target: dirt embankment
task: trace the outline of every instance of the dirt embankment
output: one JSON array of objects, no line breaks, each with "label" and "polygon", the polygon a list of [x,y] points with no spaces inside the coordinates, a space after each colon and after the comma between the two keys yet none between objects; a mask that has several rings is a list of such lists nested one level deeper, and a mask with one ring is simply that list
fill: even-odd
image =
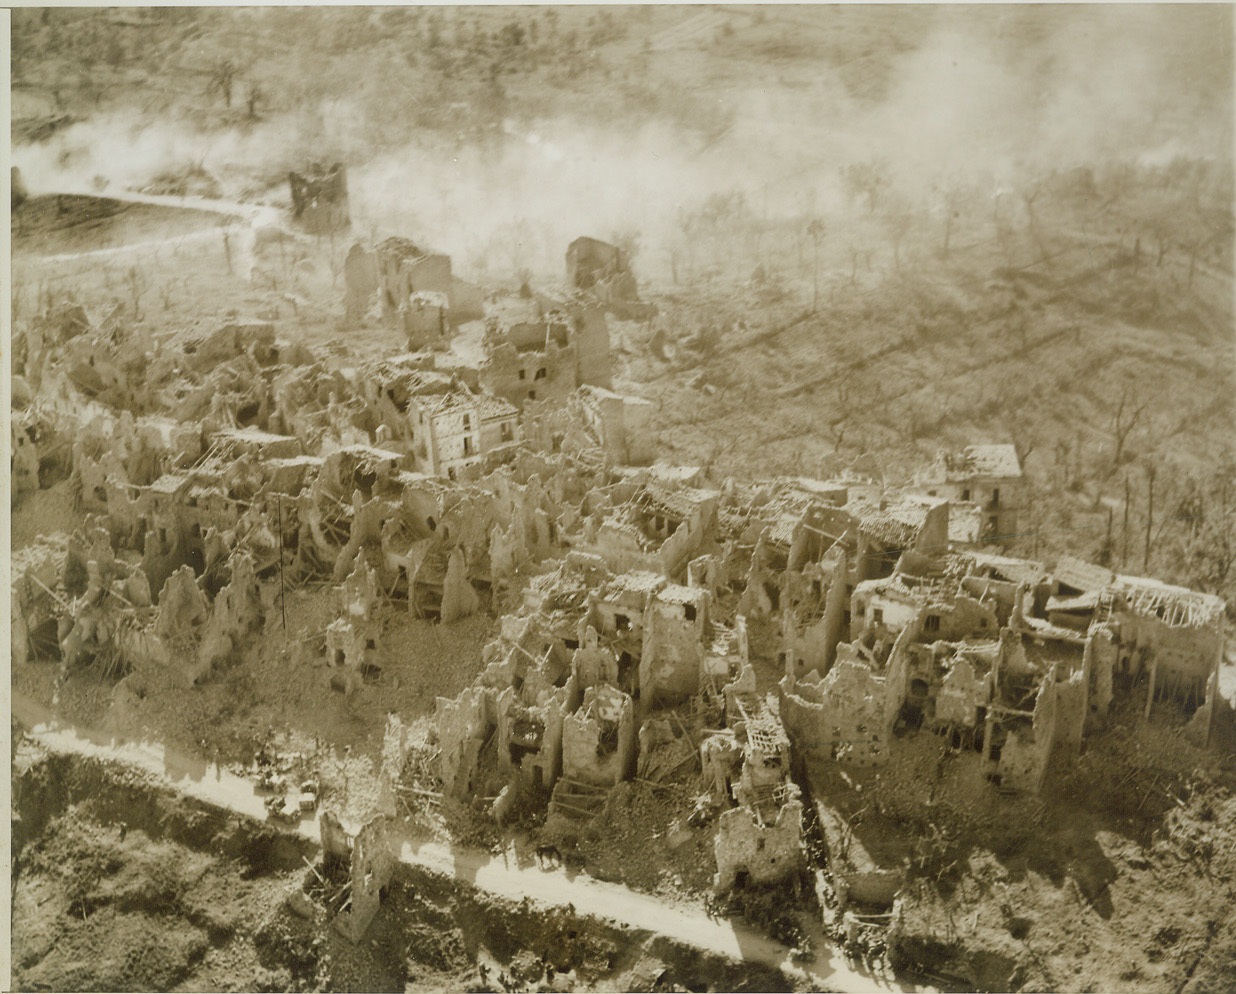
[{"label": "dirt embankment", "polygon": [[128,766],[43,752],[18,741],[13,779],[13,964],[16,989],[35,990],[282,989],[269,985],[283,967],[255,947],[252,937],[278,909],[287,887],[301,872],[308,842],[178,795]]},{"label": "dirt embankment", "polygon": [[1179,717],[1164,707],[1133,736],[1121,719],[1105,734],[1093,737],[1081,758],[1059,756],[1044,791],[1027,810],[998,824],[979,820],[980,804],[937,803],[927,814],[934,842],[918,844],[911,878],[903,895],[904,925],[896,965],[960,977],[974,990],[1116,990],[1146,994],[1195,994],[1231,990],[1236,947],[1236,849],[1231,844],[1236,824],[1236,721],[1225,711],[1205,752],[1182,740]]},{"label": "dirt embankment", "polygon": [[14,249],[18,254],[49,255],[81,251],[83,245],[89,245],[91,251],[114,248],[122,245],[181,236],[226,224],[230,220],[226,215],[185,207],[174,207],[96,196],[72,194],[52,194],[30,198],[14,211],[12,219]]},{"label": "dirt embankment", "polygon": [[791,990],[789,978],[776,970],[705,953],[647,932],[578,915],[571,906],[553,908],[502,899],[423,868],[401,865],[363,942],[354,945],[332,927],[336,912],[346,900],[347,867],[323,865],[312,842],[180,794],[159,780],[118,762],[47,752],[15,731],[14,799],[13,950],[16,989],[28,990],[540,990]]}]

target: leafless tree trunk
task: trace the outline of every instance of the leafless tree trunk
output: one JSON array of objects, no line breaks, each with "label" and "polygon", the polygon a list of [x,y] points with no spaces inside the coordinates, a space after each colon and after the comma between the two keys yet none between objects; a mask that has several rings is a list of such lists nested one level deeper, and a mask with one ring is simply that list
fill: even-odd
[{"label": "leafless tree trunk", "polygon": [[1129,549],[1129,528],[1130,492],[1129,478],[1126,471],[1124,483],[1124,502],[1122,536],[1122,547],[1121,562],[1122,568],[1127,568]]},{"label": "leafless tree trunk", "polygon": [[1156,473],[1156,466],[1150,465],[1147,469],[1148,493],[1147,519],[1145,545],[1143,561],[1143,572],[1147,572],[1149,568],[1149,561],[1151,549],[1154,500],[1154,488]]},{"label": "leafless tree trunk", "polygon": [[1126,386],[1122,391],[1117,410],[1112,418],[1112,432],[1115,438],[1116,446],[1114,454],[1114,465],[1120,465],[1129,434],[1139,421],[1149,401],[1145,401],[1130,410],[1132,400],[1130,388]]}]

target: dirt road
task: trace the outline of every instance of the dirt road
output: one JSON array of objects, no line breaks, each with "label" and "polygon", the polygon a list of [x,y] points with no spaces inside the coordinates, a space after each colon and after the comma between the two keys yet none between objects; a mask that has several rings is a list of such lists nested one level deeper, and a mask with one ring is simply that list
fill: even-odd
[{"label": "dirt road", "polygon": [[[535,864],[520,864],[512,848],[499,855],[406,836],[399,840],[401,861],[444,875],[499,897],[561,906],[572,905],[576,912],[605,919],[627,928],[655,931],[673,939],[733,959],[764,964],[837,992],[899,991],[916,992],[933,990],[849,965],[819,930],[812,938],[819,953],[816,961],[801,967],[790,962],[787,948],[739,922],[710,918],[699,909],[667,905],[664,900],[563,868],[541,869]],[[15,690],[12,703],[13,717],[41,744],[50,750],[121,761],[172,781],[181,793],[256,819],[266,819],[263,802],[250,781],[154,742],[134,742],[58,723],[48,709]],[[316,821],[306,818],[290,830],[316,841],[318,834]]]}]

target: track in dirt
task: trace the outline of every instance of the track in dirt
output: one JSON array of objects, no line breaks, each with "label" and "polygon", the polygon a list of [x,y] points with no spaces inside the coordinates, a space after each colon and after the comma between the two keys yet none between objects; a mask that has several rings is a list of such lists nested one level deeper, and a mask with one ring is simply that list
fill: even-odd
[{"label": "track in dirt", "polygon": [[[826,985],[829,990],[858,992],[877,991],[925,992],[932,989],[851,967],[830,945],[820,929],[812,937],[820,954],[816,961],[803,967],[790,963],[788,949],[742,923],[712,918],[691,907],[668,907],[662,899],[562,869],[544,869],[518,861],[512,848],[499,855],[410,837],[406,832],[397,842],[401,863],[435,873],[496,897],[512,900],[527,898],[544,905],[573,908],[576,913],[607,920],[625,928],[644,931],[655,920],[659,935],[730,959],[772,967],[806,982]],[[46,708],[19,692],[13,695],[13,717],[38,743],[51,750],[123,762],[172,781],[179,792],[255,820],[265,818],[263,798],[256,794],[250,781],[152,742],[124,742],[106,734],[57,723]],[[315,821],[304,819],[292,831],[304,838],[316,840],[319,833]]]}]

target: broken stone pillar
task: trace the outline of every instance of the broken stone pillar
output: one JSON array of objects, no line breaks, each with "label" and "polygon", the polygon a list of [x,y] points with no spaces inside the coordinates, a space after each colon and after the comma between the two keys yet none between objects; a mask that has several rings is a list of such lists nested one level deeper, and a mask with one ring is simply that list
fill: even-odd
[{"label": "broken stone pillar", "polygon": [[204,628],[196,663],[191,672],[194,682],[205,676],[217,665],[232,657],[246,638],[260,627],[264,619],[261,595],[252,557],[243,552],[234,557],[231,582],[219,592],[212,607],[211,615]]},{"label": "broken stone pillar", "polygon": [[154,630],[161,639],[171,640],[188,635],[195,635],[209,616],[209,605],[205,595],[198,586],[192,567],[182,566],[167,579],[161,591]]},{"label": "broken stone pillar", "polygon": [[351,247],[344,264],[345,290],[345,315],[349,324],[356,324],[363,321],[373,305],[374,298],[379,286],[379,277],[376,253],[368,251],[358,242]]},{"label": "broken stone pillar", "polygon": [[396,714],[389,714],[385,733],[378,779],[378,811],[385,816],[393,818],[397,816],[396,797],[396,789],[399,783],[408,751],[408,731]]},{"label": "broken stone pillar", "polygon": [[447,571],[443,583],[441,610],[441,622],[447,623],[475,613],[479,606],[479,598],[468,579],[463,550],[457,546],[450,554]]},{"label": "broken stone pillar", "polygon": [[354,943],[360,942],[380,907],[381,899],[393,875],[396,861],[388,828],[389,818],[377,817],[365,825],[352,840],[351,865],[351,909],[339,915],[336,921],[336,928]]}]

